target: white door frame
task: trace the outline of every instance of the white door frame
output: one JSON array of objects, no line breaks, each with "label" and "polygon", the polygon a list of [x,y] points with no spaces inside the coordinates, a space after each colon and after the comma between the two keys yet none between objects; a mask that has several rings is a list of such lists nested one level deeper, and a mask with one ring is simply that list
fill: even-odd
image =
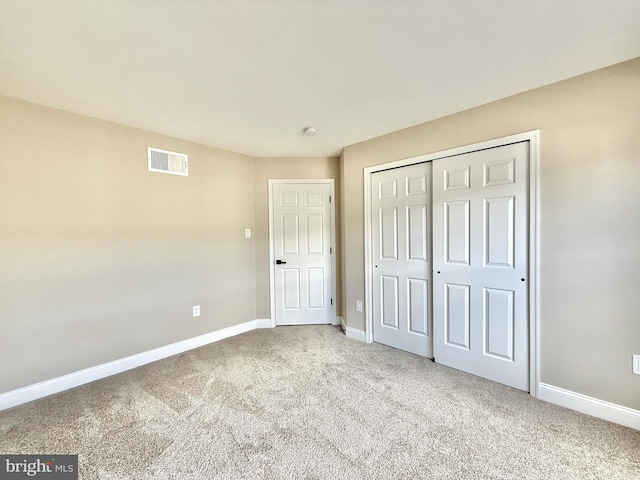
[{"label": "white door frame", "polygon": [[373,287],[372,281],[373,273],[372,231],[371,216],[371,175],[375,172],[434,160],[451,156],[464,154],[517,142],[529,141],[529,157],[529,280],[529,351],[530,387],[529,392],[533,397],[538,398],[539,392],[540,359],[539,344],[540,325],[539,312],[539,230],[540,212],[539,180],[540,130],[535,130],[473,144],[369,167],[364,168],[364,229],[365,263],[365,339],[366,343],[373,343],[373,321],[372,317]]},{"label": "white door frame", "polygon": [[335,216],[335,196],[334,179],[268,179],[268,186],[269,216],[269,235],[270,293],[270,325],[273,329],[276,325],[275,292],[275,270],[274,266],[275,262],[274,243],[273,212],[273,184],[329,184],[331,195],[330,207],[331,217],[330,221],[331,237],[331,297],[333,300],[331,307],[333,321],[334,325],[339,323],[336,314],[336,306],[337,302],[336,291],[336,265]]}]

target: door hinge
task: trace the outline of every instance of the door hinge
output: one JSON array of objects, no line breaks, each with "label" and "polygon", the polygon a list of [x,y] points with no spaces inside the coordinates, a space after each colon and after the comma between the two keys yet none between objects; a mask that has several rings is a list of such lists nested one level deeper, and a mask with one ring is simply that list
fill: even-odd
[{"label": "door hinge", "polygon": [[331,297],[331,305],[333,305],[333,300]]},{"label": "door hinge", "polygon": [[332,247],[330,247],[330,254],[332,254]]},{"label": "door hinge", "polygon": [[333,202],[332,201],[332,197],[333,196],[329,195],[329,203]]}]

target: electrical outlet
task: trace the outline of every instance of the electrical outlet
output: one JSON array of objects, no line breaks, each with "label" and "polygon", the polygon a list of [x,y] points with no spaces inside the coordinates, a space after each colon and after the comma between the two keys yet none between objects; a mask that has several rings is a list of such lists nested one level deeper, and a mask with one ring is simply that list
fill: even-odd
[{"label": "electrical outlet", "polygon": [[633,373],[633,374],[640,375],[640,355],[632,355],[633,365],[632,369]]},{"label": "electrical outlet", "polygon": [[245,231],[245,238],[247,238],[247,239],[251,238],[251,230],[250,228],[246,228]]},{"label": "electrical outlet", "polygon": [[362,301],[356,300],[355,305],[356,311],[358,312],[362,312],[363,310],[363,305]]},{"label": "electrical outlet", "polygon": [[196,305],[198,306],[193,306],[193,317],[197,317],[200,316],[200,305]]}]

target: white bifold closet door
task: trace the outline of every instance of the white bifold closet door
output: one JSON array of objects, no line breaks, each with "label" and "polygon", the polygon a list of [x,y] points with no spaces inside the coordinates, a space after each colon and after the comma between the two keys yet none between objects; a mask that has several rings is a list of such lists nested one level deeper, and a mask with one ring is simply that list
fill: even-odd
[{"label": "white bifold closet door", "polygon": [[374,341],[424,356],[432,357],[431,322],[431,267],[430,262],[431,248],[430,233],[431,199],[431,166],[428,162],[415,165],[373,173],[371,178],[373,270],[373,333]]},{"label": "white bifold closet door", "polygon": [[529,386],[528,257],[528,142],[523,142],[433,161],[433,274],[434,355],[436,362],[527,391]]}]

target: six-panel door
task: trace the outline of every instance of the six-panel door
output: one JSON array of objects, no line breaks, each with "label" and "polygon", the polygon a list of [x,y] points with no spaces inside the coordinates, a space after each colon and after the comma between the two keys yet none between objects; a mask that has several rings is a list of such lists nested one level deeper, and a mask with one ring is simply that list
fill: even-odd
[{"label": "six-panel door", "polygon": [[528,262],[528,142],[504,146],[433,161],[433,202],[434,332],[434,355],[437,362],[528,391],[529,387],[529,334],[527,284]]},{"label": "six-panel door", "polygon": [[331,215],[330,201],[331,187],[329,183],[274,183],[272,187],[273,203],[273,246],[276,265],[274,273],[275,313],[277,325],[334,323],[332,302]]},{"label": "six-panel door", "polygon": [[430,228],[431,164],[424,163],[407,167],[374,173],[371,180],[372,206],[373,286],[374,290],[373,315],[373,336],[375,341],[427,357],[432,357],[431,324],[431,274],[430,257],[431,253]]}]

